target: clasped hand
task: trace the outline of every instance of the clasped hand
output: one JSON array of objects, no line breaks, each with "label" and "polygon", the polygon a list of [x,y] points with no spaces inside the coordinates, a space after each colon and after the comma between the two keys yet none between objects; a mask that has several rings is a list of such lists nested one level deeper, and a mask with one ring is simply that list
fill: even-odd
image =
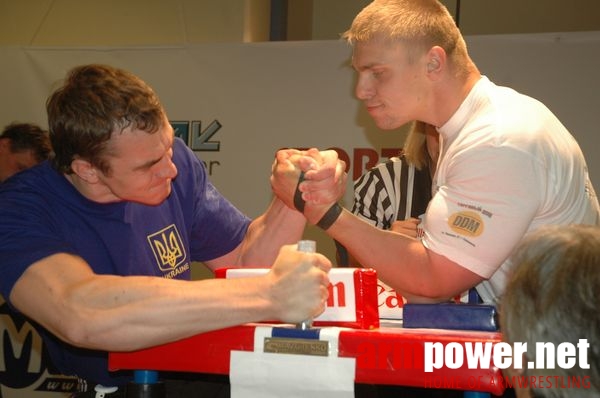
[{"label": "clasped hand", "polygon": [[[294,196],[298,188],[305,203],[303,213],[307,220],[313,224],[317,223],[332,204],[340,200],[344,193],[346,188],[347,175],[345,171],[345,162],[339,159],[337,153],[333,150],[320,151],[314,147],[306,151],[302,151],[294,149],[284,149],[278,151],[272,167],[271,186],[274,194],[290,208],[297,209],[294,203]],[[298,184],[301,173],[304,172],[304,180]]]}]

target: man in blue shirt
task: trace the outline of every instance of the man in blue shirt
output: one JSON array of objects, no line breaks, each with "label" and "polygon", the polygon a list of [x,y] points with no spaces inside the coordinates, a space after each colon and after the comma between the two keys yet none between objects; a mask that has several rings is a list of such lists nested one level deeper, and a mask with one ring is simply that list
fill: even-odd
[{"label": "man in blue shirt", "polygon": [[[38,324],[54,363],[61,372],[85,379],[88,385],[121,386],[131,379],[129,374],[110,373],[107,369],[107,351],[135,350],[184,338],[198,333],[248,322],[275,319],[293,323],[315,316],[324,310],[331,262],[322,255],[297,252],[292,244],[300,238],[305,225],[304,217],[275,198],[263,215],[251,221],[222,196],[209,181],[202,163],[175,135],[157,95],[146,83],[126,71],[103,65],[86,65],[72,69],[64,83],[47,101],[49,127],[55,158],[19,174],[0,187],[0,288],[8,303]],[[211,269],[226,266],[273,265],[268,275],[247,279],[190,281],[190,262],[202,261]],[[343,188],[335,158],[326,154],[320,160],[325,163],[307,177]]]}]

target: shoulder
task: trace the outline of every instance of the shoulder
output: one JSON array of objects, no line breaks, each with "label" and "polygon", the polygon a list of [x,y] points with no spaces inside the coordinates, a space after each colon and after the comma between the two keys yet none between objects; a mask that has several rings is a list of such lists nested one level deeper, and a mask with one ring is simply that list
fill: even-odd
[{"label": "shoulder", "polygon": [[0,185],[0,192],[7,194],[8,193],[15,195],[25,194],[30,195],[34,193],[39,192],[41,196],[46,196],[42,193],[47,190],[52,191],[61,190],[66,183],[64,176],[53,170],[48,161],[46,161],[27,169],[12,176]]},{"label": "shoulder", "polygon": [[181,138],[175,137],[173,144],[173,161],[176,162],[180,161],[181,162],[189,162],[198,161],[198,160],[194,153],[186,144]]}]

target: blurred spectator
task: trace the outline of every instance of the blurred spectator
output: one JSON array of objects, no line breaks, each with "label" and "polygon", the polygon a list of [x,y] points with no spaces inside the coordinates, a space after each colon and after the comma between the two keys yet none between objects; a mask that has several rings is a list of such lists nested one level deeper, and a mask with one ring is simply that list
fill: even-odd
[{"label": "blurred spectator", "polygon": [[[594,226],[570,225],[542,227],[525,238],[512,257],[515,267],[501,302],[501,329],[505,340],[509,343],[527,343],[527,349],[522,359],[523,369],[509,369],[505,374],[515,387],[517,397],[600,397],[600,315],[600,228]],[[552,343],[559,351],[562,344],[570,344],[577,351],[569,359],[575,360],[572,367],[562,366],[547,366],[530,368],[526,365],[531,361],[537,361],[537,343]],[[585,350],[585,358],[580,350]]]},{"label": "blurred spectator", "polygon": [[14,174],[33,166],[47,159],[52,152],[48,132],[37,125],[30,123],[12,123],[5,127],[0,137],[0,184]]}]

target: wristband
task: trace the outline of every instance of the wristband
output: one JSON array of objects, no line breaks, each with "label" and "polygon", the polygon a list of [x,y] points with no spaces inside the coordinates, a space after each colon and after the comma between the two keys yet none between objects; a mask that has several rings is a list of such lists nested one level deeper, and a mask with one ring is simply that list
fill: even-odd
[{"label": "wristband", "polygon": [[301,184],[304,180],[304,172],[301,172],[299,176],[298,182],[296,188],[293,199],[295,208],[302,213],[304,213],[305,201],[302,197],[302,192],[300,192],[299,188],[300,182]]},{"label": "wristband", "polygon": [[317,223],[316,225],[321,229],[326,230],[330,228],[335,222],[339,217],[343,210],[343,209],[337,202],[332,205]]}]

